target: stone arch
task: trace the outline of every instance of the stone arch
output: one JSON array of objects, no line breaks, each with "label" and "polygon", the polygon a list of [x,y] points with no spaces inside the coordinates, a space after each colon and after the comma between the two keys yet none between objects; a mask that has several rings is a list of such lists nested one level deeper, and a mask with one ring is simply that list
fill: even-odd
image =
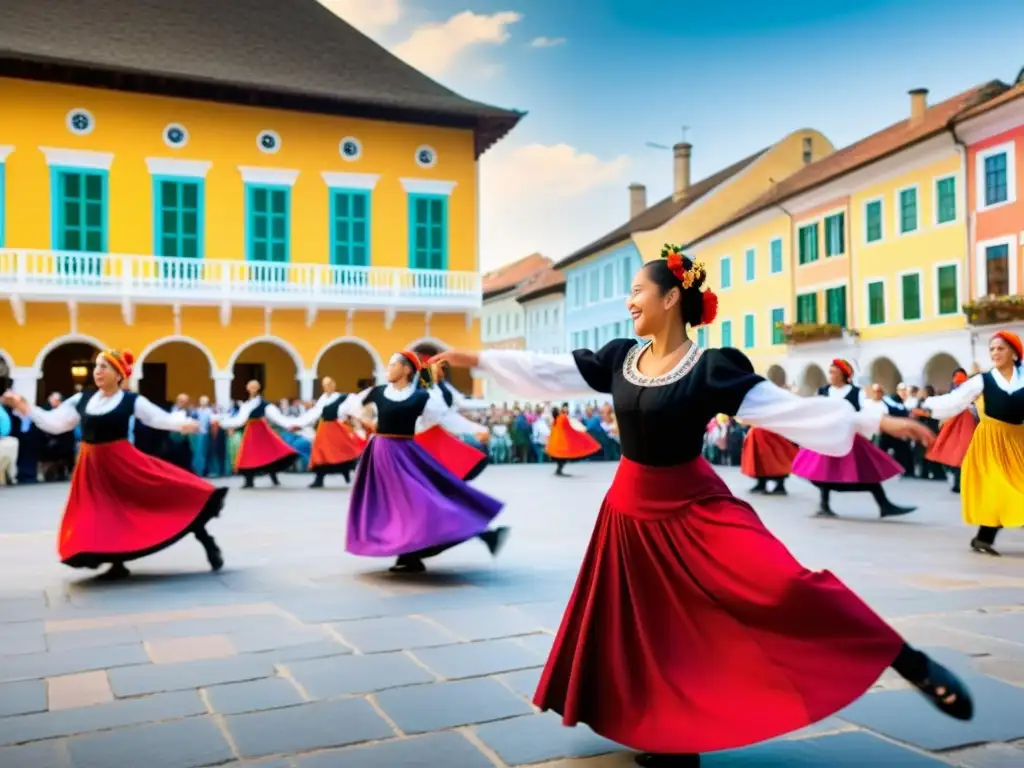
[{"label": "stone arch", "polygon": [[937,392],[945,392],[950,388],[952,376],[955,370],[962,367],[955,357],[945,352],[938,352],[928,359],[923,370],[923,384],[933,386]]},{"label": "stone arch", "polygon": [[881,356],[873,360],[868,370],[869,374],[869,384],[880,384],[885,392],[890,395],[895,394],[897,386],[903,379],[902,374],[894,362],[889,358],[885,356]]},{"label": "stone arch", "polygon": [[69,333],[56,338],[47,343],[40,351],[37,355],[33,364],[34,369],[41,370],[46,357],[54,350],[66,344],[75,343],[90,344],[99,351],[109,348],[106,344],[95,337],[89,335],[74,333]]},{"label": "stone arch", "polygon": [[51,392],[58,392],[66,398],[91,385],[94,363],[98,353],[109,347],[93,336],[75,333],[63,335],[52,340],[41,349],[35,360],[34,367],[39,373],[36,394],[36,402],[42,404]]},{"label": "stone arch", "polygon": [[[231,397],[236,400],[246,399],[245,388],[247,381],[254,378],[262,382],[264,397],[271,401],[285,398],[292,399],[299,396],[299,388],[298,381],[303,372],[304,366],[301,356],[292,344],[277,336],[271,335],[264,335],[248,339],[238,347],[229,359],[226,367],[233,375]],[[293,371],[290,375],[286,370],[282,370],[289,359],[293,365]],[[268,365],[265,361],[268,356],[275,364]],[[261,347],[267,357],[258,354]],[[251,360],[245,358],[264,358]]]},{"label": "stone arch", "polygon": [[312,368],[318,378],[314,386],[314,393],[317,397],[321,392],[320,380],[325,376],[331,376],[337,384],[340,392],[354,392],[377,381],[379,373],[384,371],[384,365],[376,349],[364,340],[357,337],[345,336],[332,340],[319,351],[314,360]]},{"label": "stone arch", "polygon": [[768,369],[766,373],[766,378],[773,383],[782,388],[787,388],[787,377],[785,369],[781,366],[773,363]]},{"label": "stone arch", "polygon": [[[158,339],[150,343],[137,356],[133,382],[140,393],[155,402],[169,402],[179,394],[187,394],[194,404],[203,394],[213,400],[215,396],[213,378],[217,371],[216,359],[207,346],[193,337],[175,334]],[[207,369],[204,374],[202,362],[205,358]],[[150,370],[147,377],[147,364]]]},{"label": "stone arch", "polygon": [[[409,348],[423,355],[430,356],[446,350],[451,349],[451,345],[435,337],[426,336],[410,343]],[[452,369],[449,373],[449,381],[456,389],[468,396],[472,396],[474,390],[471,372],[464,369]]]},{"label": "stone arch", "polygon": [[804,369],[800,377],[799,394],[806,396],[815,395],[820,388],[829,384],[827,375],[821,367],[815,363],[809,363]]}]

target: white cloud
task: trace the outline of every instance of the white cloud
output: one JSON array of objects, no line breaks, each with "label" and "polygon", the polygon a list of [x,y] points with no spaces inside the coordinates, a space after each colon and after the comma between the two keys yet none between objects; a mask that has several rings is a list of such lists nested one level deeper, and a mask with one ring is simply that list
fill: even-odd
[{"label": "white cloud", "polygon": [[322,4],[338,16],[368,36],[372,36],[398,23],[402,17],[403,11],[401,0],[318,0]]},{"label": "white cloud", "polygon": [[415,29],[408,39],[392,48],[392,52],[411,65],[432,76],[436,77],[445,73],[466,50],[479,45],[501,45],[509,39],[508,27],[522,20],[522,14],[510,11],[503,11],[488,15],[477,14],[470,11],[464,11],[441,23],[427,23]]},{"label": "white cloud", "polygon": [[563,37],[552,37],[540,36],[535,38],[531,41],[530,46],[536,48],[541,48],[554,47],[563,45],[568,41]]},{"label": "white cloud", "polygon": [[562,258],[625,221],[628,199],[625,176],[631,160],[625,156],[605,160],[565,144],[551,145],[533,144],[507,150],[500,146],[481,159],[481,269],[489,270],[537,250],[555,259]]}]

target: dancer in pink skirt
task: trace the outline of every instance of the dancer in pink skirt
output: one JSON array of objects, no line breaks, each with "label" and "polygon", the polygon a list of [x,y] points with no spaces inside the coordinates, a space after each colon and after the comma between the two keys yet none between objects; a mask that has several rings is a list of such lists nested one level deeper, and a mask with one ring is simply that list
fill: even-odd
[{"label": "dancer in pink skirt", "polygon": [[[810,481],[820,489],[821,497],[817,517],[836,517],[830,506],[830,492],[870,492],[878,505],[881,518],[911,513],[917,508],[897,505],[889,500],[881,483],[904,473],[902,466],[870,441],[870,436],[857,434],[851,452],[842,457],[826,456],[802,447],[793,462],[792,474]],[[845,398],[858,411],[876,406],[865,398],[862,390],[852,384],[853,368],[848,361],[834,358],[829,370],[830,385],[819,389],[818,396]]]}]

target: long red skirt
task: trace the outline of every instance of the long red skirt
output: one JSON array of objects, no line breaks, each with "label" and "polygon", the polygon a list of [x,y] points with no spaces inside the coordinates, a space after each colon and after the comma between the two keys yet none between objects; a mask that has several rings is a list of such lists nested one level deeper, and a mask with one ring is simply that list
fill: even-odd
[{"label": "long red skirt", "polygon": [[268,474],[285,470],[291,466],[299,454],[275,433],[264,418],[246,422],[236,461],[235,469],[239,474],[256,475]]},{"label": "long red skirt", "polygon": [[601,446],[590,434],[575,429],[567,416],[560,413],[552,426],[546,449],[547,456],[557,460],[579,460],[594,455],[602,450]]},{"label": "long red skirt", "polygon": [[968,410],[945,422],[940,429],[937,438],[926,454],[925,458],[930,461],[950,467],[961,467],[977,426],[977,422],[973,413]]},{"label": "long red skirt", "polygon": [[572,596],[534,698],[535,705],[561,713],[565,725],[587,724],[600,735],[635,749],[659,753],[701,753],[745,746],[799,729],[839,711],[867,691],[899,654],[902,638],[831,573],[806,570],[765,528],[751,507],[734,496],[702,457],[678,466],[657,468],[640,465],[623,458],[604,502]]},{"label": "long red skirt", "polygon": [[309,468],[312,471],[324,474],[340,473],[352,469],[365,449],[368,442],[359,437],[351,427],[340,421],[321,421],[317,429],[315,439],[313,443]]},{"label": "long red skirt", "polygon": [[415,435],[415,441],[452,474],[464,481],[472,480],[479,475],[488,464],[488,456],[450,434],[442,426],[437,425]]},{"label": "long red skirt", "polygon": [[83,444],[71,482],[69,494],[59,532],[58,549],[61,562],[72,567],[95,568],[105,563],[134,560],[166,548],[220,512],[228,489],[217,488],[187,471],[139,451],[126,440],[101,444]]},{"label": "long red skirt", "polygon": [[783,478],[791,474],[793,460],[800,448],[787,439],[765,429],[751,428],[744,439],[741,461],[741,473],[755,479],[768,478]]}]

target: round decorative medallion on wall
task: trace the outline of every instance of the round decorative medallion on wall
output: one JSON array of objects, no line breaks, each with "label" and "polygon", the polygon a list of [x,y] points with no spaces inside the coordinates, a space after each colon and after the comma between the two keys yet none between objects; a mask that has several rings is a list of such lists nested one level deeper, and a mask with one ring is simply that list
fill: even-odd
[{"label": "round decorative medallion on wall", "polygon": [[339,152],[342,158],[347,161],[352,162],[361,158],[362,152],[362,146],[359,140],[354,137],[349,136],[342,139],[339,144]]},{"label": "round decorative medallion on wall", "polygon": [[431,168],[435,166],[437,161],[437,153],[433,148],[427,145],[423,145],[416,149],[415,158],[417,165],[423,168]]},{"label": "round decorative medallion on wall", "polygon": [[94,130],[95,122],[93,115],[88,110],[81,108],[77,108],[69,111],[66,116],[66,127],[71,133],[82,136],[90,134]]},{"label": "round decorative medallion on wall", "polygon": [[163,139],[167,146],[177,149],[187,145],[189,138],[189,134],[187,130],[183,125],[176,123],[170,123],[163,129]]},{"label": "round decorative medallion on wall", "polygon": [[265,130],[260,132],[257,139],[257,143],[260,150],[265,153],[272,154],[279,151],[281,144],[280,136],[276,132],[269,130]]}]

